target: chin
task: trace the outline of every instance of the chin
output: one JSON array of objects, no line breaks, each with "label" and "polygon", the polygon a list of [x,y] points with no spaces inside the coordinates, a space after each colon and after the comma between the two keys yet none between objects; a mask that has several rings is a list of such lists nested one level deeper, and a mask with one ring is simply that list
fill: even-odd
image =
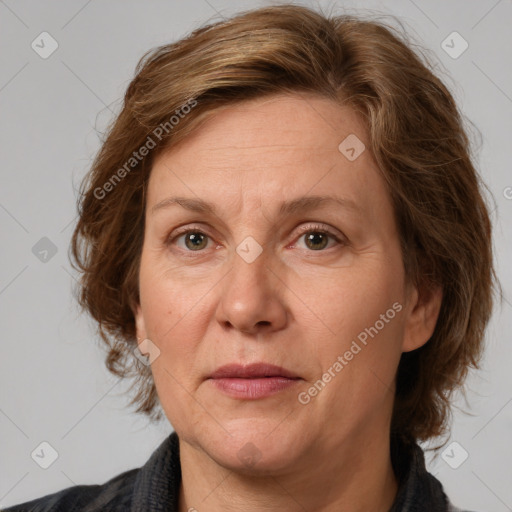
[{"label": "chin", "polygon": [[284,422],[276,428],[276,423],[265,419],[253,419],[243,420],[239,419],[225,425],[226,430],[216,429],[215,434],[206,436],[200,443],[204,449],[216,463],[230,470],[238,473],[254,475],[285,472],[287,469],[295,466],[300,456],[300,452],[305,449],[303,431],[295,432],[293,426]]}]

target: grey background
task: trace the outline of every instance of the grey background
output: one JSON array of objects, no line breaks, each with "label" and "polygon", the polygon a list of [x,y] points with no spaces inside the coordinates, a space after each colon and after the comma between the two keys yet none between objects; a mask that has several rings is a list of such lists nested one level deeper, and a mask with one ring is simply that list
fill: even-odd
[{"label": "grey background", "polygon": [[[107,373],[91,320],[80,314],[71,293],[75,276],[66,255],[75,220],[76,189],[100,145],[96,129],[103,130],[118,106],[140,56],[152,47],[178,39],[201,24],[269,3],[256,1],[200,0],[32,1],[0,0],[0,130],[1,152],[0,224],[1,228],[0,305],[2,348],[0,363],[0,507],[26,501],[72,485],[102,483],[122,471],[142,465],[171,429],[167,421],[155,426],[126,408],[125,384]],[[506,297],[510,297],[512,281],[512,240],[510,224],[512,217],[511,133],[512,93],[512,2],[508,0],[395,1],[387,2],[319,2],[323,6],[335,6],[340,10],[397,15],[406,25],[411,35],[432,53],[444,78],[465,114],[482,133],[482,146],[477,155],[480,170],[495,198],[495,242],[497,266]],[[495,512],[512,511],[512,395],[511,305],[507,302],[497,307],[487,334],[488,346],[482,370],[468,379],[468,400],[458,399],[450,441],[457,441],[470,456],[455,470],[441,456],[429,461],[429,470],[438,477],[455,505],[480,511]],[[59,456],[48,469],[41,469],[30,456],[43,440],[52,444]],[[48,59],[42,59],[30,46],[43,30],[49,32],[60,46]],[[440,43],[455,30],[470,44],[467,50],[455,60],[444,51]],[[41,261],[33,247],[46,236],[58,250]],[[449,454],[456,460],[463,453],[457,448]]]}]

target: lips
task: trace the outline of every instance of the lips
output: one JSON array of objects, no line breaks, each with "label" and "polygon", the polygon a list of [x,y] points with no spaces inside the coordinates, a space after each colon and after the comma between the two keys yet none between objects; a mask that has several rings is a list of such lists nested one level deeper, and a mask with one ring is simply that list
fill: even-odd
[{"label": "lips", "polygon": [[235,364],[231,364],[223,366],[218,369],[211,374],[210,378],[215,379],[228,378],[251,379],[278,377],[283,377],[289,379],[298,379],[299,377],[292,372],[281,367],[265,363],[256,363],[246,366]]},{"label": "lips", "polygon": [[208,379],[215,387],[219,391],[233,398],[245,400],[252,400],[261,399],[283,391],[297,384],[302,379],[294,373],[281,367],[265,363],[256,363],[246,366],[232,364],[223,366],[214,371]]}]

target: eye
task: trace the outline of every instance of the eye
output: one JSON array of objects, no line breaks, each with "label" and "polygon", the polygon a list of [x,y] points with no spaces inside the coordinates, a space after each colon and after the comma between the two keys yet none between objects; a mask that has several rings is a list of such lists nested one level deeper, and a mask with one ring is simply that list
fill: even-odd
[{"label": "eye", "polygon": [[202,232],[196,229],[188,229],[177,234],[176,236],[168,241],[169,244],[176,242],[183,237],[184,246],[177,245],[182,249],[187,250],[191,252],[198,252],[207,247],[207,243],[209,236]]},{"label": "eye", "polygon": [[303,237],[307,248],[313,251],[321,251],[326,248],[329,242],[329,238],[335,240],[338,244],[342,244],[342,241],[331,231],[320,225],[310,225],[301,227],[300,230],[302,233],[299,239]]},{"label": "eye", "polygon": [[[343,241],[334,233],[327,228],[321,225],[306,225],[298,229],[301,233],[299,239],[305,236],[305,244],[306,248],[316,252],[324,250],[329,243],[329,239],[333,240],[339,245],[345,245]],[[175,244],[184,251],[189,252],[200,252],[207,248],[210,237],[201,230],[188,227],[168,238],[167,245]],[[183,245],[178,244],[181,238],[183,241]]]}]

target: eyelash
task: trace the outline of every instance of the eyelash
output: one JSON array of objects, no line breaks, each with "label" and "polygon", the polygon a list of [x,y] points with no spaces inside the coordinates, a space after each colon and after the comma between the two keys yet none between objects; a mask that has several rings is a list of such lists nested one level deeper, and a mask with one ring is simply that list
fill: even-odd
[{"label": "eyelash", "polygon": [[[322,225],[318,224],[309,225],[299,228],[300,234],[299,238],[308,233],[319,233],[327,236],[335,240],[338,245],[347,245],[347,242],[342,239],[329,229]],[[166,245],[170,246],[179,238],[190,233],[197,233],[202,234],[211,239],[210,236],[199,228],[188,227],[182,230],[179,230],[175,233],[169,236],[166,240]],[[204,250],[193,251],[185,249],[179,249],[192,254],[196,252],[199,253],[204,252]],[[308,252],[326,252],[328,249],[322,249],[317,251],[311,250]]]}]

